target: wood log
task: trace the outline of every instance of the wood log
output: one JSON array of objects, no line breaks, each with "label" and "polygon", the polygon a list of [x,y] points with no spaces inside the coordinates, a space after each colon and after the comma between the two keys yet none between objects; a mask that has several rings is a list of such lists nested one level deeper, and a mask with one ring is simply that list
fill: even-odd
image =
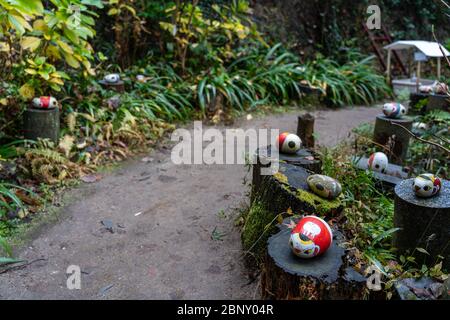
[{"label": "wood log", "polygon": [[47,138],[57,144],[59,140],[60,127],[59,108],[49,109],[36,109],[30,108],[25,111],[23,121],[23,128],[25,139],[33,140],[37,140],[39,138],[43,139]]},{"label": "wood log", "polygon": [[261,176],[258,188],[255,189],[254,197],[249,211],[245,217],[244,226],[242,232],[242,239],[244,250],[250,250],[259,262],[263,256],[265,248],[265,242],[270,234],[276,231],[275,224],[278,215],[284,213],[289,209],[298,214],[302,213],[314,214],[324,217],[333,217],[340,213],[342,209],[342,202],[338,199],[330,200],[322,198],[310,192],[306,179],[311,173],[304,168],[290,164],[280,162],[279,171],[273,175]]},{"label": "wood log", "polygon": [[119,93],[124,93],[125,91],[125,85],[123,81],[121,80],[116,83],[111,83],[107,82],[104,80],[100,80],[99,82],[103,88],[107,90],[111,90],[115,91]]},{"label": "wood log", "polygon": [[309,113],[305,113],[307,114],[300,115],[298,118],[297,135],[301,138],[302,142],[305,147],[310,149],[314,148],[315,144],[314,131],[314,127],[315,117]]},{"label": "wood log", "polygon": [[[317,173],[321,173],[322,163],[317,153],[311,150],[305,149],[301,149],[295,154],[287,154],[279,153],[279,161],[297,166],[302,167],[312,172]],[[271,163],[272,151],[273,146],[269,145],[269,146],[257,149],[255,155],[255,159],[254,163],[252,167],[253,171],[252,178],[252,193],[251,200],[253,201],[256,192],[257,193],[260,186],[262,177],[261,174],[261,168],[266,167],[270,167]]]},{"label": "wood log", "polygon": [[446,95],[437,94],[433,94],[428,97],[427,111],[435,110],[439,110],[450,111],[450,97]]},{"label": "wood log", "polygon": [[393,125],[392,123],[396,123],[401,125],[410,130],[412,129],[412,119],[405,117],[398,119],[392,119],[388,118],[383,115],[377,115],[374,131],[374,141],[379,144],[385,146],[392,145],[391,154],[388,154],[389,162],[396,164],[402,164],[406,158],[410,139],[410,135],[404,130],[401,127]]},{"label": "wood log", "polygon": [[[438,256],[443,256],[443,268],[450,272],[450,181],[443,180],[440,193],[430,198],[421,198],[417,197],[412,189],[413,179],[409,179],[403,181],[395,187],[394,226],[401,229],[394,234],[393,243],[400,253],[409,253],[414,255],[419,266],[423,263],[427,264],[431,266],[438,262]],[[423,254],[421,249],[417,250],[417,248],[425,249],[429,254]]]},{"label": "wood log", "polygon": [[301,259],[293,254],[288,244],[290,233],[290,229],[285,229],[269,238],[261,280],[262,299],[290,300],[297,299],[305,300],[362,299],[367,295],[366,282],[365,278],[345,262],[345,251],[340,245],[344,239],[341,233],[335,232],[332,246],[323,255],[310,259]]}]

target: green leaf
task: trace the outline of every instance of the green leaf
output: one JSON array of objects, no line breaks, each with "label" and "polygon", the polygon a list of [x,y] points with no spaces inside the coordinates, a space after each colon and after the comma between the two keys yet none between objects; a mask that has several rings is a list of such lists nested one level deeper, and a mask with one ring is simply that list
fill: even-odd
[{"label": "green leaf", "polygon": [[30,36],[28,37],[23,37],[21,44],[22,48],[25,50],[29,49],[32,52],[36,50],[39,46],[41,42],[41,39],[36,37],[32,37]]},{"label": "green leaf", "polygon": [[13,2],[17,3],[17,9],[20,11],[29,15],[37,15],[42,14],[44,10],[43,5],[41,0],[16,0]]}]

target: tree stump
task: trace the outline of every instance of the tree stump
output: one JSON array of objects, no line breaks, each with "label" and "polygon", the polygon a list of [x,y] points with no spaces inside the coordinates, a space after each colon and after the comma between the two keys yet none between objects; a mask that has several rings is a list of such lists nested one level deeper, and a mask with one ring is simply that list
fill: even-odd
[{"label": "tree stump", "polygon": [[439,110],[450,111],[450,97],[447,95],[435,94],[433,94],[428,97],[427,111],[434,110]]},{"label": "tree stump", "polygon": [[298,118],[297,134],[301,139],[305,147],[310,149],[314,148],[315,143],[314,134],[314,127],[315,117],[309,113],[305,113],[307,114],[300,115]]},{"label": "tree stump", "polygon": [[245,222],[242,232],[242,239],[244,250],[250,250],[259,261],[262,257],[265,249],[265,242],[270,235],[276,230],[275,225],[278,215],[287,212],[290,208],[294,213],[301,214],[305,213],[314,214],[324,217],[333,217],[340,213],[342,209],[342,202],[338,199],[330,200],[321,198],[310,191],[306,181],[311,172],[301,167],[285,163],[280,163],[279,171],[273,175],[260,176],[259,186],[254,189],[253,199],[248,213],[245,218]]},{"label": "tree stump", "polygon": [[[306,149],[301,149],[295,154],[287,154],[279,153],[279,161],[282,162],[302,167],[315,173],[321,173],[321,169],[322,163],[318,155],[314,151]],[[261,182],[262,177],[261,174],[261,168],[266,167],[270,167],[271,163],[272,149],[273,148],[270,144],[269,146],[262,148],[257,149],[255,156],[255,162],[253,166],[252,183],[252,194],[251,198],[253,201],[255,192],[259,189]]]},{"label": "tree stump", "polygon": [[412,119],[406,117],[399,119],[392,119],[388,118],[383,115],[377,115],[376,120],[374,131],[374,141],[379,144],[385,146],[391,145],[392,154],[389,160],[391,163],[398,164],[402,164],[406,157],[408,149],[410,138],[409,134],[405,130],[398,126],[393,125],[392,123],[396,123],[401,125],[410,130],[412,129]]},{"label": "tree stump", "polygon": [[285,228],[268,239],[268,246],[261,281],[262,299],[290,300],[297,299],[308,300],[361,299],[366,296],[366,279],[351,267],[347,266],[345,262],[345,250],[339,245],[343,240],[342,233],[334,232],[333,243],[325,254],[311,259],[302,259],[295,256],[288,245],[291,230]]},{"label": "tree stump", "polygon": [[30,108],[25,111],[24,115],[24,119],[23,128],[25,138],[31,140],[36,140],[40,138],[44,139],[47,138],[57,144],[59,140],[60,127],[59,108],[49,109],[36,109]]},{"label": "tree stump", "polygon": [[[413,179],[409,179],[401,182],[395,189],[395,203],[394,226],[401,229],[394,234],[393,240],[394,246],[402,253],[408,251],[415,256],[419,266],[423,263],[430,265],[435,265],[438,255],[444,257],[443,268],[450,272],[450,181],[443,180],[441,192],[437,195],[431,198],[421,198],[417,197],[412,189]],[[427,251],[429,255],[420,252],[415,248],[421,248]]]},{"label": "tree stump", "polygon": [[125,85],[123,81],[121,80],[120,80],[116,83],[111,83],[107,82],[104,80],[100,80],[99,82],[102,87],[107,90],[111,90],[115,91],[119,93],[124,93],[125,91]]}]

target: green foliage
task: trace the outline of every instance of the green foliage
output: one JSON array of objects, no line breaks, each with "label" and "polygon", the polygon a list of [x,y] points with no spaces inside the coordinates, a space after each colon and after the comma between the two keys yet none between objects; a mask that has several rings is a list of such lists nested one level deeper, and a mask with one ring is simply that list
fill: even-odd
[{"label": "green foliage", "polygon": [[13,71],[9,76],[10,80],[23,83],[20,93],[27,100],[34,96],[36,91],[41,94],[49,89],[59,91],[64,82],[68,78],[67,74],[56,69],[64,63],[77,70],[83,65],[85,75],[93,75],[94,71],[91,66],[92,49],[88,41],[94,37],[95,14],[89,7],[102,7],[101,1],[95,0],[74,0],[69,2],[62,0],[52,0],[43,4],[42,0],[20,1],[0,0],[0,39],[5,39],[0,44],[0,61],[4,65],[2,72]]},{"label": "green foliage", "polygon": [[328,58],[318,55],[317,59],[306,66],[305,77],[308,82],[313,86],[319,88],[325,96],[325,101],[334,106],[353,105],[364,104],[368,105],[386,96],[390,91],[383,76],[377,73],[373,65],[373,61],[374,57],[364,57],[359,54],[357,54],[344,64],[340,65],[336,62]]}]

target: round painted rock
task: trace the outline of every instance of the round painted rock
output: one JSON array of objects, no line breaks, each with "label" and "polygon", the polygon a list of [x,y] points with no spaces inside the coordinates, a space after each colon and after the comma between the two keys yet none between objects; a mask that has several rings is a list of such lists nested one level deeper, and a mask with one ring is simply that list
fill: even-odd
[{"label": "round painted rock", "polygon": [[331,229],[327,222],[322,219],[315,216],[306,216],[300,220],[294,229],[292,230],[289,242],[292,252],[297,256],[303,258],[312,258],[324,254],[331,245],[333,237]]},{"label": "round painted rock", "polygon": [[32,105],[34,108],[41,109],[53,109],[58,107],[58,102],[54,97],[48,96],[44,96],[42,97],[37,97],[32,100]]},{"label": "round painted rock", "polygon": [[285,132],[280,134],[277,138],[276,144],[278,148],[278,149],[281,153],[290,154],[294,154],[298,151],[300,150],[302,142],[300,138],[296,135],[291,133]]},{"label": "round painted rock", "polygon": [[413,180],[413,190],[418,197],[427,198],[431,197],[439,193],[442,187],[441,180],[436,176],[432,174],[426,173],[418,176]]},{"label": "round painted rock", "polygon": [[402,104],[398,103],[385,103],[382,110],[384,115],[389,118],[397,119],[402,117],[402,116],[406,115],[407,110],[406,109]]},{"label": "round painted rock", "polygon": [[323,198],[330,199],[335,199],[341,194],[342,190],[341,184],[336,180],[328,176],[316,174],[310,175],[307,179],[307,183],[309,187],[314,193]]},{"label": "round painted rock", "polygon": [[388,159],[386,155],[382,152],[376,152],[369,157],[368,162],[368,168],[371,170],[382,173],[385,173],[387,169],[388,165]]},{"label": "round painted rock", "polygon": [[118,83],[120,80],[120,75],[115,73],[113,74],[109,74],[104,77],[104,81],[108,83],[115,84],[113,83]]}]

